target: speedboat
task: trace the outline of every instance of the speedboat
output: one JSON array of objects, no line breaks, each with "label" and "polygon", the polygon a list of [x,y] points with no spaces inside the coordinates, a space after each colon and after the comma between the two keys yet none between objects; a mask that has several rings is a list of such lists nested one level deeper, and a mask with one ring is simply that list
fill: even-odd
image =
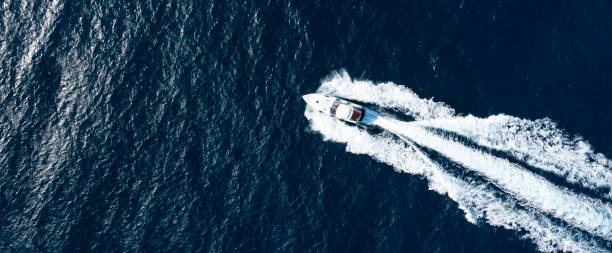
[{"label": "speedboat", "polygon": [[363,120],[366,118],[366,114],[377,114],[372,111],[366,110],[365,107],[339,98],[328,96],[318,93],[310,93],[302,96],[308,106],[323,113],[339,119],[345,121],[357,124],[368,123]]}]

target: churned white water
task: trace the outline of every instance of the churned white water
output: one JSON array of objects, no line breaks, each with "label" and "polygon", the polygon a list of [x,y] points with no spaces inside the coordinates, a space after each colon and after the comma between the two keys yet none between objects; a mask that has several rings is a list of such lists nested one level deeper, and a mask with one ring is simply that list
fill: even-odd
[{"label": "churned white water", "polygon": [[[459,204],[469,222],[484,221],[491,225],[526,232],[525,236],[535,242],[541,251],[606,252],[600,240],[612,241],[612,207],[606,201],[583,195],[565,187],[553,183],[510,161],[470,147],[461,142],[425,129],[431,127],[459,134],[478,144],[508,153],[539,169],[552,172],[568,181],[592,189],[609,187],[611,180],[610,161],[601,154],[596,154],[587,142],[577,137],[571,138],[548,120],[530,121],[504,115],[494,116],[484,119],[471,116],[456,117],[453,109],[442,103],[419,97],[408,88],[391,83],[376,84],[368,81],[354,81],[345,73],[339,73],[324,81],[318,92],[351,99],[401,111],[414,117],[418,121],[404,122],[382,116],[378,117],[372,124],[388,130],[377,135],[364,130],[306,108],[305,114],[314,130],[322,134],[324,140],[345,143],[349,152],[369,155],[401,172],[422,175],[427,178],[431,190],[447,195]],[[495,185],[499,191],[488,188],[484,185],[466,181],[453,175],[418,147],[424,147],[435,152],[484,178],[487,182]],[[509,198],[504,200],[498,197],[500,192]]]}]

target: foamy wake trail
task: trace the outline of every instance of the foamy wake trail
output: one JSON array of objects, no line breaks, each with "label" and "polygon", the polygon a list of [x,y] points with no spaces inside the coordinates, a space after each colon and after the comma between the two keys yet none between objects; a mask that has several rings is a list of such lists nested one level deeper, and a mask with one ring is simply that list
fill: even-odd
[{"label": "foamy wake trail", "polygon": [[612,201],[612,161],[608,159],[602,154],[594,152],[592,147],[580,137],[571,137],[558,128],[550,119],[542,119],[533,121],[505,115],[497,115],[483,119],[472,116],[461,117],[455,116],[454,110],[444,103],[420,98],[410,89],[390,82],[377,84],[366,80],[354,80],[344,71],[333,73],[330,78],[322,82],[318,92],[369,103],[379,106],[398,110],[419,120],[418,125],[432,127],[459,134],[482,146],[505,152],[533,167],[556,174],[568,182],[575,183],[590,189],[607,191],[606,198]]},{"label": "foamy wake trail", "polygon": [[608,240],[612,240],[612,206],[606,204],[599,200],[578,195],[566,189],[559,187],[519,166],[508,161],[468,147],[460,143],[432,133],[414,124],[407,123],[394,120],[379,120],[378,123],[381,127],[412,140],[418,144],[436,151],[448,158],[468,168],[477,172],[517,199],[544,212],[548,213],[573,225]]},{"label": "foamy wake trail", "polygon": [[[373,104],[405,113],[419,120],[414,122],[404,122],[382,116],[373,123],[389,131],[375,136],[357,127],[348,125],[335,119],[307,109],[304,115],[309,119],[312,129],[322,134],[325,140],[345,143],[349,152],[369,155],[379,161],[390,165],[398,171],[421,175],[428,179],[430,188],[453,199],[466,214],[466,219],[472,222],[485,221],[492,225],[525,232],[525,237],[532,239],[541,251],[608,252],[612,239],[612,206],[602,199],[586,196],[554,183],[510,161],[477,149],[430,129],[434,128],[460,135],[478,145],[501,151],[518,159],[531,166],[554,173],[566,180],[593,189],[609,188],[612,183],[611,163],[604,155],[594,153],[589,145],[578,137],[570,138],[548,120],[529,121],[503,115],[480,119],[472,116],[462,117],[454,116],[454,110],[442,103],[420,98],[409,89],[392,83],[375,84],[369,81],[354,81],[343,71],[323,82],[318,92]],[[433,151],[469,170],[476,172],[485,182],[467,182],[448,172],[412,143]],[[490,183],[497,187],[487,187]]]},{"label": "foamy wake trail", "polygon": [[466,137],[480,145],[490,148],[507,152],[517,158],[532,166],[554,173],[563,177],[569,182],[578,183],[587,188],[603,188],[608,190],[607,198],[612,200],[612,161],[608,160],[603,154],[595,153],[590,145],[579,137],[571,138],[557,127],[556,124],[547,119],[531,121],[505,115],[497,115],[482,119],[470,115],[466,117],[456,117],[444,119],[438,119],[416,122],[418,125],[437,128],[456,133]]},{"label": "foamy wake trail", "polygon": [[525,237],[532,239],[541,251],[548,251],[603,252],[607,251],[599,247],[594,240],[554,222],[545,215],[539,212],[531,212],[527,209],[516,208],[516,203],[505,201],[497,197],[495,192],[487,189],[486,185],[473,185],[449,174],[435,162],[431,160],[420,150],[407,142],[400,140],[387,132],[377,135],[372,135],[366,131],[354,126],[350,126],[331,117],[306,109],[305,116],[309,119],[312,129],[322,134],[324,139],[346,144],[347,151],[357,154],[368,154],[378,161],[389,165],[401,172],[424,176],[429,181],[429,188],[441,194],[445,194],[458,203],[460,208],[465,212],[465,216],[468,221],[475,223],[479,220],[483,220],[492,225],[526,232]]}]

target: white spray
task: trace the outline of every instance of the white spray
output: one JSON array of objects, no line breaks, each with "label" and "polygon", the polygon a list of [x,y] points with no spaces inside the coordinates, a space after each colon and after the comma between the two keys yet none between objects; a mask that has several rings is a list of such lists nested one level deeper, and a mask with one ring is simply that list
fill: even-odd
[{"label": "white spray", "polygon": [[[511,162],[471,148],[459,142],[428,131],[422,127],[433,127],[460,134],[481,145],[497,149],[524,159],[529,165],[567,177],[568,181],[577,182],[586,187],[595,188],[608,186],[611,182],[606,180],[590,181],[591,178],[611,177],[610,162],[602,155],[593,153],[592,148],[582,141],[545,141],[548,136],[567,138],[560,130],[550,132],[546,135],[537,131],[557,128],[542,121],[526,121],[547,126],[547,128],[519,128],[489,127],[479,134],[480,128],[469,128],[474,125],[483,126],[477,117],[455,117],[453,109],[442,103],[420,98],[409,89],[392,83],[377,84],[367,81],[352,81],[346,72],[342,72],[325,81],[318,92],[369,103],[403,112],[420,120],[408,123],[381,117],[373,123],[398,135],[400,139],[386,132],[375,135],[332,118],[307,109],[304,115],[309,119],[312,129],[320,132],[325,140],[346,143],[348,152],[369,155],[379,161],[390,165],[398,171],[423,175],[428,179],[431,189],[448,196],[458,203],[460,208],[465,211],[468,221],[484,220],[489,224],[526,232],[525,236],[533,240],[541,251],[606,252],[596,241],[601,239],[612,240],[612,207],[598,199],[586,197],[550,182]],[[411,142],[435,151],[469,170],[473,170],[512,198],[512,203],[499,199],[494,191],[483,186],[467,182],[448,173]],[[550,150],[562,151],[563,155],[574,155],[584,157],[580,162],[566,163],[569,159],[545,155]],[[530,152],[530,158],[518,156],[526,150],[531,150],[529,145],[536,145],[537,152]],[[504,134],[499,136],[499,129],[515,129]],[[563,220],[566,224],[557,224],[551,217]],[[517,208],[513,203],[518,203],[527,208]],[[566,227],[568,223],[582,232]],[[505,119],[516,119],[502,114]]]}]

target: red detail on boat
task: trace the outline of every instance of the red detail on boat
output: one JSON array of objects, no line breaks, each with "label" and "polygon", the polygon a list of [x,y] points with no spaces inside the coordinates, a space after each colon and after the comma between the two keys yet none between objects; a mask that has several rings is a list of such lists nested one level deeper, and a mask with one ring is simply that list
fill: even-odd
[{"label": "red detail on boat", "polygon": [[363,111],[355,108],[353,111],[352,115],[350,119],[353,121],[360,121],[363,117],[364,114]]}]

